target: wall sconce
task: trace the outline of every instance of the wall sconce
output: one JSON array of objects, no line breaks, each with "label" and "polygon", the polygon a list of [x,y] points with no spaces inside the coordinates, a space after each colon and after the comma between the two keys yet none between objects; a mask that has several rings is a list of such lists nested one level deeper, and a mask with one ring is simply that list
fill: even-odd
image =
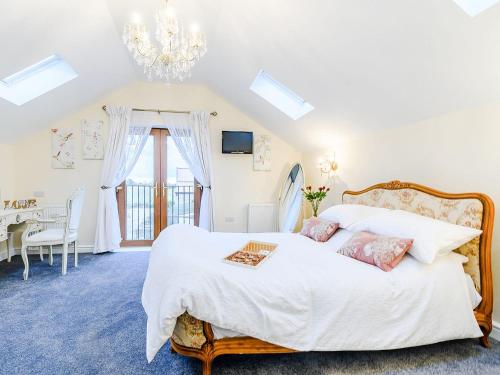
[{"label": "wall sconce", "polygon": [[335,172],[336,172],[338,168],[338,164],[335,160],[335,155],[332,156],[328,156],[323,159],[322,158],[319,162],[318,167],[320,169],[321,175],[327,175],[329,179],[331,179],[335,176]]}]

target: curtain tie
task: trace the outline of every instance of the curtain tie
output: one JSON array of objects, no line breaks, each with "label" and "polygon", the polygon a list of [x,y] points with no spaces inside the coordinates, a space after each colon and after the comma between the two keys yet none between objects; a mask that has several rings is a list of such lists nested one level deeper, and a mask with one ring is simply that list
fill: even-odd
[{"label": "curtain tie", "polygon": [[111,187],[104,185],[103,184],[100,188],[103,190],[106,190],[111,188]]},{"label": "curtain tie", "polygon": [[205,186],[202,185],[202,189],[210,189],[211,191],[211,185]]}]

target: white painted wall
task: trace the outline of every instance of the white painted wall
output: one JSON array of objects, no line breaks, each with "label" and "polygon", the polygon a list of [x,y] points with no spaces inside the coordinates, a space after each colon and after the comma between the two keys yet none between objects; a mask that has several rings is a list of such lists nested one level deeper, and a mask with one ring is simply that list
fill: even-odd
[{"label": "white painted wall", "polygon": [[[13,146],[9,144],[0,144],[0,207],[4,207],[4,199],[8,199],[15,194],[16,186],[16,182],[15,165],[13,162],[15,155],[15,150]],[[5,256],[6,258],[6,242],[0,242],[0,261]]]},{"label": "white painted wall", "polygon": [[[219,115],[211,120],[214,173],[216,231],[246,231],[247,209],[248,202],[261,203],[271,202],[277,199],[278,186],[282,177],[293,162],[299,160],[301,155],[290,146],[205,87],[194,85],[167,85],[159,83],[136,82],[121,89],[53,124],[48,128],[32,135],[13,145],[16,151],[13,164],[16,169],[16,191],[9,190],[10,197],[18,198],[32,196],[34,191],[45,191],[45,198],[39,200],[43,204],[61,204],[72,189],[78,186],[85,186],[87,190],[86,202],[82,222],[81,241],[82,245],[92,245],[94,238],[98,190],[102,161],[88,160],[81,160],[80,125],[81,119],[103,119],[107,125],[107,116],[101,108],[103,104],[118,104],[141,108],[201,109],[211,111],[216,110]],[[270,134],[272,145],[272,172],[254,172],[252,155],[221,155],[221,130],[248,130],[258,134]],[[73,129],[77,134],[77,153],[76,168],[72,170],[52,169],[50,155],[50,128],[67,127]]]},{"label": "white painted wall", "polygon": [[13,162],[15,155],[15,149],[12,145],[8,144],[0,144],[0,199],[1,207],[3,207],[3,202],[4,198],[7,199],[13,195],[15,191],[16,184],[15,173],[15,165]]},{"label": "white painted wall", "polygon": [[[399,128],[375,133],[358,140],[338,145],[332,144],[330,148],[336,150],[336,158],[339,163],[338,178],[329,201],[322,205],[323,210],[333,202],[340,202],[341,192],[347,189],[359,190],[379,182],[385,182],[396,179],[418,183],[449,192],[463,192],[476,191],[488,194],[496,204],[497,219],[494,231],[493,244],[493,267],[495,291],[495,320],[500,321],[500,150],[500,101],[475,108],[429,119],[425,121]],[[317,159],[331,150],[324,150],[308,156],[305,162],[309,184],[317,185],[326,183],[325,177],[320,175],[316,167]]]}]

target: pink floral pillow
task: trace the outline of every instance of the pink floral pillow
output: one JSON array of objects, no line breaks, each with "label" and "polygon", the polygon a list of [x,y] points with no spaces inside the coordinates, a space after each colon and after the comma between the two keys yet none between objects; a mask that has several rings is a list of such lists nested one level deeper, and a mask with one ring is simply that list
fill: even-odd
[{"label": "pink floral pillow", "polygon": [[311,217],[311,218],[304,220],[302,229],[300,233],[318,242],[326,242],[335,232],[339,228],[339,224],[328,220],[322,219],[315,217]]},{"label": "pink floral pillow", "polygon": [[405,254],[412,246],[414,240],[394,237],[383,236],[368,232],[356,232],[338,251],[338,253],[369,264],[374,265],[387,272],[390,271],[399,264]]}]

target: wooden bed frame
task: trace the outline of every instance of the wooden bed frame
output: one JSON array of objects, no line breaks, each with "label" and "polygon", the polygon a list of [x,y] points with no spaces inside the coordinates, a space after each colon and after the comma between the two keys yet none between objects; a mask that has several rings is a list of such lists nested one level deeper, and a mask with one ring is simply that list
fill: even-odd
[{"label": "wooden bed frame", "polygon": [[[492,328],[493,288],[491,266],[491,246],[494,217],[494,203],[487,195],[479,193],[468,193],[460,194],[446,193],[414,183],[395,181],[390,182],[378,184],[359,191],[346,191],[342,194],[359,195],[375,189],[395,190],[404,189],[411,189],[426,193],[432,196],[449,200],[466,199],[477,199],[483,204],[483,211],[481,227],[483,232],[480,238],[479,251],[479,264],[482,302],[474,311],[476,319],[484,335],[480,339],[480,344],[489,349],[490,345],[488,338]],[[252,337],[242,337],[215,339],[210,322],[202,322],[204,335],[206,339],[205,343],[199,348],[193,348],[181,345],[171,339],[171,351],[188,356],[194,357],[202,361],[203,375],[210,375],[213,360],[217,357],[224,354],[270,354],[295,352],[295,350],[278,346]]]}]

